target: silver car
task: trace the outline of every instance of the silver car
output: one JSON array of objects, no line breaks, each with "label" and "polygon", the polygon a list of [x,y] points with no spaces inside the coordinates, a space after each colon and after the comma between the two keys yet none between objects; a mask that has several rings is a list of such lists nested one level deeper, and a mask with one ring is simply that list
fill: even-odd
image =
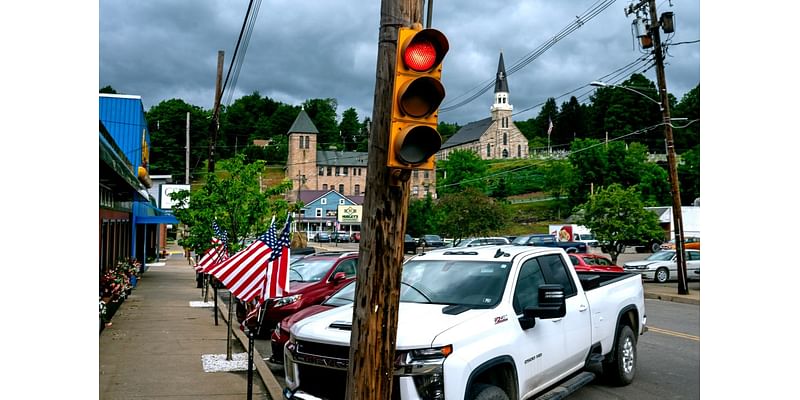
[{"label": "silver car", "polygon": [[511,243],[507,238],[503,237],[479,237],[477,238],[468,238],[462,239],[453,245],[453,247],[471,247],[491,245],[506,245]]},{"label": "silver car", "polygon": [[[677,280],[678,276],[676,250],[663,250],[653,254],[644,260],[628,262],[622,265],[626,272],[636,272],[642,274],[642,278],[646,280],[652,280],[659,283],[663,283],[669,280]],[[699,280],[700,262],[700,250],[685,250],[686,254],[686,266],[687,264],[686,278]]]}]

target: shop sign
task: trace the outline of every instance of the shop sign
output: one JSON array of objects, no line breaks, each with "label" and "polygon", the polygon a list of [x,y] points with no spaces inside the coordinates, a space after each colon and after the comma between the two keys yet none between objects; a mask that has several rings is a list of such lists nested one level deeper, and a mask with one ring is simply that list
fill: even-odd
[{"label": "shop sign", "polygon": [[337,221],[343,223],[361,223],[362,209],[362,205],[338,205],[338,216]]}]

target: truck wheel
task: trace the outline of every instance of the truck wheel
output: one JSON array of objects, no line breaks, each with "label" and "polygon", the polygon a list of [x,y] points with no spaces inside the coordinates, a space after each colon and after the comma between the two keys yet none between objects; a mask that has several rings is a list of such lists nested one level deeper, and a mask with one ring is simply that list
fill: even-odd
[{"label": "truck wheel", "polygon": [[657,270],[654,275],[654,281],[660,283],[664,283],[668,280],[669,276],[669,272],[667,269],[662,267],[662,268],[657,269]]},{"label": "truck wheel", "polygon": [[603,362],[603,377],[610,383],[619,386],[624,386],[630,384],[633,380],[636,374],[637,358],[636,342],[634,333],[630,327],[626,325],[621,327],[614,350],[614,360],[611,362]]},{"label": "truck wheel", "polygon": [[651,252],[654,253],[655,253],[661,250],[660,243],[654,242],[652,242],[650,248],[651,246]]},{"label": "truck wheel", "polygon": [[496,386],[487,384],[479,384],[474,386],[473,386],[471,398],[473,400],[509,400],[507,394],[500,388]]}]

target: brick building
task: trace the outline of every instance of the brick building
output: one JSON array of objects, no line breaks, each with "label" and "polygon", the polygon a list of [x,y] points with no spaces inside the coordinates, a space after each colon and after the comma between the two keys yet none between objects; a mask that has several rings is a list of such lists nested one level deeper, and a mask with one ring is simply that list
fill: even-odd
[{"label": "brick building", "polygon": [[512,120],[513,107],[509,101],[509,91],[502,53],[501,51],[496,78],[494,102],[490,109],[490,117],[467,124],[445,142],[436,156],[439,160],[446,160],[451,152],[455,150],[471,150],[484,159],[528,158],[528,141]]},{"label": "brick building", "polygon": [[[301,199],[301,191],[327,191],[332,190],[351,198],[363,196],[365,192],[368,158],[368,152],[350,152],[334,150],[317,150],[317,129],[306,112],[301,110],[288,132],[288,143],[289,147],[286,171],[286,177],[293,180],[294,185],[292,191],[289,195],[289,200]],[[423,198],[429,193],[435,197],[435,171],[413,171],[410,185],[412,198]]]}]

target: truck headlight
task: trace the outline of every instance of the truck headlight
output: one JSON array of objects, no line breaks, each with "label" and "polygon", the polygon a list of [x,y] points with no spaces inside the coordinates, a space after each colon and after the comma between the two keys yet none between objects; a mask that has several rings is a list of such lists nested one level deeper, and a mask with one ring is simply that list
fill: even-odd
[{"label": "truck headlight", "polygon": [[294,303],[298,301],[301,297],[302,295],[300,294],[296,294],[298,295],[294,295],[275,299],[273,304],[271,305],[274,307],[279,307]]},{"label": "truck headlight", "polygon": [[430,348],[396,351],[396,364],[399,366],[407,366],[423,364],[442,364],[447,356],[452,353],[452,345],[446,345],[448,346]]},{"label": "truck headlight", "polygon": [[433,373],[435,374],[423,375],[417,375],[413,377],[413,380],[420,398],[425,399],[432,399],[437,400],[444,399],[444,385],[442,373]]}]

